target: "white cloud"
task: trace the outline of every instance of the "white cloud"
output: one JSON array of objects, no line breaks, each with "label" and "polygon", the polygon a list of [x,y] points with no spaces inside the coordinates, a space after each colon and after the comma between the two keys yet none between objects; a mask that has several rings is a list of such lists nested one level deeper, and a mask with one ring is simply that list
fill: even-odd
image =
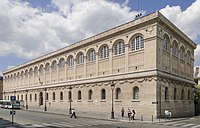
[{"label": "white cloud", "polygon": [[23,58],[27,58],[31,59],[45,53],[49,52],[76,42],[87,37],[98,33],[113,27],[129,21],[134,19],[134,17],[137,12],[131,11],[129,7],[127,6],[128,0],[120,4],[115,2],[100,0],[91,0],[87,1],[83,0],[53,0],[50,6],[54,8],[55,10],[48,12],[38,8],[34,8],[27,2],[16,1],[10,0],[5,1],[0,1],[0,9],[5,10],[0,12],[0,42],[1,46],[3,46],[0,50],[0,56],[5,56],[9,54],[14,54],[19,57]]},{"label": "white cloud", "polygon": [[[196,0],[194,3],[185,10],[181,10],[181,7],[179,6],[173,6],[171,7],[167,5],[166,7],[160,10],[160,12],[164,15],[185,33],[193,40],[195,41],[196,40],[200,37],[200,32],[199,30],[200,26],[199,22],[200,24],[200,0]],[[195,51],[195,65],[200,65],[200,57],[199,59],[200,53],[200,46],[198,45],[196,50]],[[196,43],[200,43],[200,42],[196,42]]]},{"label": "white cloud", "polygon": [[200,44],[198,44],[196,49],[195,50],[195,65],[196,65],[200,66]]}]

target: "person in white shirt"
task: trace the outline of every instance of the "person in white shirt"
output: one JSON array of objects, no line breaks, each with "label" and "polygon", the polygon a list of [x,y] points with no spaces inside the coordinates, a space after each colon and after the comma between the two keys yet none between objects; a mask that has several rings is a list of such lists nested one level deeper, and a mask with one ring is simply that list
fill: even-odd
[{"label": "person in white shirt", "polygon": [[70,118],[72,118],[74,115],[75,119],[76,117],[77,119],[74,107],[72,110],[72,114]]}]

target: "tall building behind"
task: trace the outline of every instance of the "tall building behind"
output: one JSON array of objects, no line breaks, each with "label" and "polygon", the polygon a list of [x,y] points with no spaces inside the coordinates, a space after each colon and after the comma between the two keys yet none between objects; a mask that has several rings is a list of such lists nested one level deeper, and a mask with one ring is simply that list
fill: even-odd
[{"label": "tall building behind", "polygon": [[121,107],[127,108],[129,107],[136,110],[138,116],[143,115],[147,118],[163,116],[165,110],[171,111],[173,117],[194,116],[193,90],[194,84],[193,78],[194,58],[194,50],[197,45],[158,11],[148,15],[106,31],[76,43],[30,61],[26,63],[7,70],[3,72],[4,80],[4,98],[8,100],[11,95],[16,95],[17,99],[23,101],[28,108],[39,108],[44,107],[48,109],[62,109],[68,111],[71,107],[75,108],[79,111],[87,112],[91,111],[109,114],[112,106],[115,113],[120,113]]}]

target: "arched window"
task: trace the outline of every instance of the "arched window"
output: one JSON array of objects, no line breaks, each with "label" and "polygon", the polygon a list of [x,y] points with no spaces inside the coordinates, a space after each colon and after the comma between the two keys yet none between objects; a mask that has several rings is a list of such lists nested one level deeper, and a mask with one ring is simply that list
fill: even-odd
[{"label": "arched window", "polygon": [[81,91],[79,89],[78,94],[78,100],[81,100]]},{"label": "arched window", "polygon": [[38,69],[37,65],[34,69],[34,75],[37,76],[38,76]]},{"label": "arched window", "polygon": [[74,60],[73,56],[69,56],[68,59],[68,66],[71,66],[69,67],[74,66]]},{"label": "arched window", "polygon": [[92,61],[96,60],[96,54],[94,49],[90,49],[92,50],[89,50],[87,57],[88,57],[88,61]]},{"label": "arched window", "polygon": [[187,62],[190,63],[191,61],[191,54],[189,50],[187,52]]},{"label": "arched window", "polygon": [[84,62],[84,56],[82,52],[78,54],[77,57],[77,64],[83,64]]},{"label": "arched window", "polygon": [[106,98],[106,91],[107,90],[103,89],[101,91],[101,100],[105,100]]},{"label": "arched window", "polygon": [[116,42],[114,46],[114,54],[117,55],[125,53],[125,48],[124,41],[120,40]]},{"label": "arched window", "polygon": [[55,100],[55,92],[53,92],[53,94],[52,97],[53,95],[52,99]]},{"label": "arched window", "polygon": [[139,88],[138,87],[134,87],[133,90],[133,99],[139,99]]},{"label": "arched window", "polygon": [[65,62],[64,58],[61,58],[59,61],[59,68],[64,68],[65,66]]},{"label": "arched window", "polygon": [[173,43],[172,54],[175,56],[179,55],[178,54],[178,45],[176,41],[173,41]]},{"label": "arched window", "polygon": [[60,100],[63,100],[63,92],[60,92]]},{"label": "arched window", "polygon": [[30,68],[29,73],[30,77],[34,76],[33,75],[33,70],[34,69]]},{"label": "arched window", "polygon": [[72,100],[72,92],[70,90],[68,93],[68,99],[69,101]]},{"label": "arched window", "polygon": [[49,100],[48,93],[46,93],[46,100]]},{"label": "arched window", "polygon": [[28,78],[28,70],[25,70],[25,78]]},{"label": "arched window", "polygon": [[25,94],[25,100],[29,99],[27,98],[27,94]]},{"label": "arched window", "polygon": [[88,95],[88,99],[91,100],[92,100],[93,91],[91,90],[89,90]]},{"label": "arched window", "polygon": [[181,100],[184,100],[184,90],[182,88],[181,95]]},{"label": "arched window", "polygon": [[39,73],[42,74],[44,69],[43,70],[43,65],[40,65],[39,69]]},{"label": "arched window", "polygon": [[21,95],[21,99],[23,102],[23,95]]},{"label": "arched window", "polygon": [[32,101],[32,94],[30,94],[30,101]]},{"label": "arched window", "polygon": [[188,90],[188,100],[190,100],[190,90]]},{"label": "arched window", "polygon": [[121,89],[120,88],[116,88],[116,99],[120,99],[121,97]]},{"label": "arched window", "polygon": [[107,45],[103,45],[100,49],[100,58],[108,58],[109,56],[109,50]]},{"label": "arched window", "polygon": [[35,92],[35,101],[37,101],[37,94]]},{"label": "arched window", "polygon": [[185,58],[185,50],[183,46],[181,46],[180,51],[180,59],[184,60]]},{"label": "arched window", "polygon": [[163,46],[163,50],[168,51],[170,51],[170,47],[169,46],[170,42],[169,38],[165,33],[164,37]]},{"label": "arched window", "polygon": [[132,51],[136,51],[137,50],[145,48],[144,47],[144,40],[142,36],[137,36],[132,40],[131,45]]},{"label": "arched window", "polygon": [[17,100],[19,100],[19,95],[17,95]]},{"label": "arched window", "polygon": [[48,62],[45,66],[45,70],[46,72],[50,72],[50,64]]},{"label": "arched window", "polygon": [[174,100],[178,99],[176,98],[177,96],[177,90],[178,89],[174,88]]},{"label": "arched window", "polygon": [[57,68],[57,63],[58,62],[54,61],[52,63],[52,71],[55,71]]},{"label": "arched window", "polygon": [[168,87],[165,87],[165,100],[168,100]]}]

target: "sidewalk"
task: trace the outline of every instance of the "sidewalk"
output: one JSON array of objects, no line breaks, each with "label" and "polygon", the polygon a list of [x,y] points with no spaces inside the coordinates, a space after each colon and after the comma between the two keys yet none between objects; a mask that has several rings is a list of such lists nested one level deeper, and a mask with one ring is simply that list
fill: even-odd
[{"label": "sidewalk", "polygon": [[[115,113],[115,119],[111,119],[111,113],[95,112],[89,112],[76,110],[76,113],[77,117],[83,117],[97,119],[105,120],[116,121],[126,122],[143,123],[141,122],[146,123],[155,123],[164,122],[175,121],[187,119],[189,118],[178,118],[166,119],[168,120],[164,119],[155,119],[155,116],[152,122],[152,118],[146,118],[143,116],[139,116],[136,114],[135,120],[129,120],[129,118],[127,116],[121,117],[121,113],[119,114],[120,113]],[[70,116],[69,112],[67,111],[69,110],[57,109],[48,108],[47,111],[44,111],[44,107],[40,107],[34,108],[35,107],[31,107],[28,109],[23,109],[21,110],[28,111],[32,111],[46,113],[56,114]]]}]

